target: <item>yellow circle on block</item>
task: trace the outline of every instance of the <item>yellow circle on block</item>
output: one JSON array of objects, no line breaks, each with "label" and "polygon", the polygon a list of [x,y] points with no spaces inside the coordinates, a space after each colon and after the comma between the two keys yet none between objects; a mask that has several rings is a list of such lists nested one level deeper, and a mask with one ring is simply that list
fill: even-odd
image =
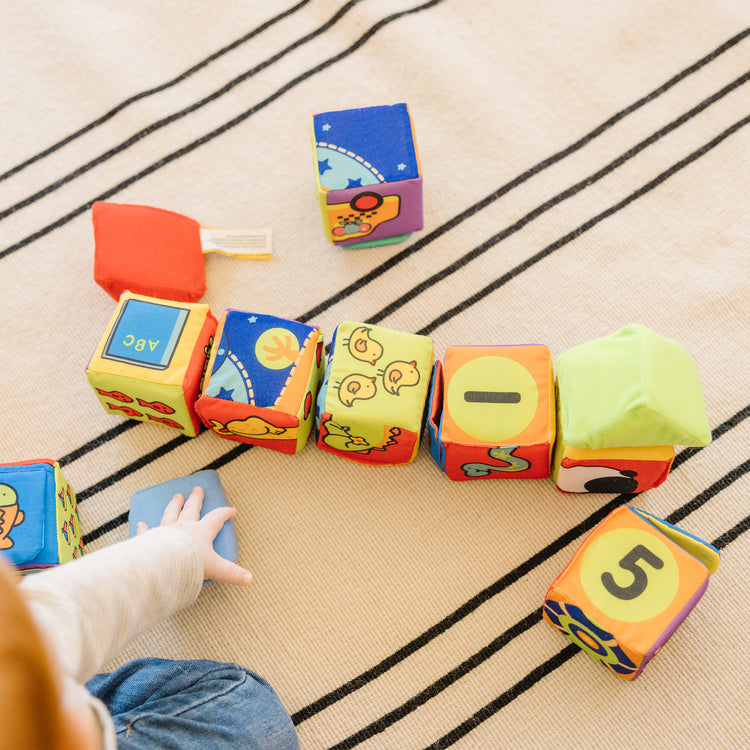
[{"label": "yellow circle on block", "polygon": [[674,555],[665,542],[645,530],[633,528],[617,528],[600,535],[586,545],[583,551],[580,567],[580,580],[586,594],[594,606],[605,615],[621,622],[641,622],[657,616],[667,609],[676,596],[679,585],[679,567]]},{"label": "yellow circle on block", "polygon": [[299,354],[299,342],[295,335],[287,329],[278,327],[266,330],[259,337],[255,346],[255,352],[258,362],[268,369],[277,370],[285,369],[295,362]]},{"label": "yellow circle on block", "polygon": [[518,435],[531,423],[537,411],[539,395],[535,379],[526,367],[516,361],[506,357],[487,356],[471,359],[457,369],[452,376],[447,391],[447,405],[452,419],[461,430],[480,441],[500,445]]}]

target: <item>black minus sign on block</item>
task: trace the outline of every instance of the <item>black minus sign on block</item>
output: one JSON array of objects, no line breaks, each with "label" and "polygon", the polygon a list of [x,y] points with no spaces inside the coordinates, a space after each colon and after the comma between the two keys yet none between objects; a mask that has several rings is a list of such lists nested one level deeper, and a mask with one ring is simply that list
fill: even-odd
[{"label": "black minus sign on block", "polygon": [[471,403],[490,403],[513,404],[521,402],[521,394],[517,392],[493,391],[466,391],[464,395],[465,401]]}]

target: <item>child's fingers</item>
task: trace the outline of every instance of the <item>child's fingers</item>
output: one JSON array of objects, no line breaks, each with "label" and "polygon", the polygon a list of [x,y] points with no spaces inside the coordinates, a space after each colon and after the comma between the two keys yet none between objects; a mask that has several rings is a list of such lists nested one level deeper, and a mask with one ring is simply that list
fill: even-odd
[{"label": "child's fingers", "polygon": [[183,495],[179,494],[175,494],[165,508],[160,525],[163,525],[175,523],[178,519],[185,503],[185,499]]},{"label": "child's fingers", "polygon": [[215,554],[212,558],[210,565],[206,566],[205,573],[206,577],[212,580],[242,586],[246,586],[250,584],[252,580],[252,574],[248,571],[240,566]]},{"label": "child's fingers", "polygon": [[198,521],[200,518],[200,512],[202,507],[204,496],[204,490],[200,487],[195,487],[185,501],[180,517],[184,519]]},{"label": "child's fingers", "polygon": [[224,506],[215,509],[205,514],[201,521],[205,525],[211,530],[212,538],[215,538],[221,529],[228,520],[236,515],[237,509],[234,507]]},{"label": "child's fingers", "polygon": [[136,524],[136,535],[139,535],[145,532],[149,529],[148,525],[145,522],[141,521]]}]

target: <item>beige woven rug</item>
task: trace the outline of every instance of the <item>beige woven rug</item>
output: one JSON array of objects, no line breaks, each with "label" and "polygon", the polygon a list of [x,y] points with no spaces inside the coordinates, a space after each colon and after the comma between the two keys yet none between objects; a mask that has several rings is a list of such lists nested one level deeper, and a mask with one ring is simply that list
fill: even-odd
[{"label": "beige woven rug", "polygon": [[[297,725],[303,748],[637,748],[748,747],[750,682],[747,647],[750,477],[750,210],[750,8],[745,0],[508,3],[495,0],[286,0],[276,3],[57,0],[26,4],[2,0],[0,184],[1,461],[56,457],[78,495],[87,552],[126,538],[129,498],[140,488],[205,468],[216,468],[238,514],[240,559],[256,576],[249,591],[209,585],[196,604],[133,643],[116,663],[143,655],[237,661],[265,675],[278,690]],[[605,495],[562,495],[549,480],[452,483],[436,468],[425,442],[413,464],[392,469],[359,466],[308,445],[294,458],[257,447],[247,451],[208,432],[187,440],[168,428],[106,416],[84,377],[86,364],[115,306],[93,280],[91,203],[98,198],[169,208],[213,227],[271,227],[275,254],[266,262],[207,257],[208,302],[216,314],[233,307],[318,323],[329,337],[340,320],[364,321],[432,336],[438,357],[452,344],[546,343],[554,355],[637,321],[681,342],[698,361],[714,442],[702,450],[680,449],[670,479],[632,502],[721,547],[723,564],[696,608],[636,683],[617,679],[540,620],[541,598],[591,527],[624,498]],[[316,112],[404,101],[413,115],[424,178],[425,229],[401,245],[353,251],[334,247],[323,236],[315,193],[309,118]]]}]

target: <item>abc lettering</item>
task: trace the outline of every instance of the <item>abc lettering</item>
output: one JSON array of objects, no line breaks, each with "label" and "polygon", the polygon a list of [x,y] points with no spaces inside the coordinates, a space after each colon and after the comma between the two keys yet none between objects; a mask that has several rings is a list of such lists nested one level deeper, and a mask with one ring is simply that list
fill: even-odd
[{"label": "abc lettering", "polygon": [[159,344],[159,340],[154,341],[143,339],[136,339],[132,334],[128,334],[123,341],[123,345],[127,347],[134,346],[136,351],[143,351],[148,343],[149,350],[153,352]]}]

